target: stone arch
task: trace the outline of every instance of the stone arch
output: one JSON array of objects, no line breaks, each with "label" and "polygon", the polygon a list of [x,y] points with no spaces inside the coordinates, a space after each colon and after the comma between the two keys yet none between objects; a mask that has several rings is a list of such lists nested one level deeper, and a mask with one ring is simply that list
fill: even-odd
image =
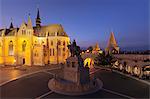
[{"label": "stone arch", "polygon": [[64,40],[63,43],[64,47],[66,44],[66,42]]},{"label": "stone arch", "polygon": [[133,71],[134,75],[139,76],[141,72],[141,68],[137,65],[136,64],[133,68]]},{"label": "stone arch", "polygon": [[89,58],[84,59],[84,66],[88,66],[90,69],[94,68],[94,60],[93,59],[88,57]]}]

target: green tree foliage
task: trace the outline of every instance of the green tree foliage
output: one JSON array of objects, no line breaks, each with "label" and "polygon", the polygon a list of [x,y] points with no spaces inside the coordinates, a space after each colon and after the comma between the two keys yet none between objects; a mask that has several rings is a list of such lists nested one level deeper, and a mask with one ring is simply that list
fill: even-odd
[{"label": "green tree foliage", "polygon": [[101,65],[106,66],[107,65],[111,65],[111,64],[113,61],[113,55],[111,54],[99,53],[97,57],[95,59],[95,63],[94,64],[98,66]]}]

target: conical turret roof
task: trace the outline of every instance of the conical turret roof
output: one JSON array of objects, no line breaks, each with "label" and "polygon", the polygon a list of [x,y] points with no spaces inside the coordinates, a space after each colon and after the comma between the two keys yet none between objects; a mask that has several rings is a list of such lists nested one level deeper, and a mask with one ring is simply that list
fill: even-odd
[{"label": "conical turret roof", "polygon": [[108,46],[106,47],[117,47],[118,46],[113,32],[112,31],[108,42]]},{"label": "conical turret roof", "polygon": [[96,50],[100,50],[99,45],[97,42],[94,48]]}]

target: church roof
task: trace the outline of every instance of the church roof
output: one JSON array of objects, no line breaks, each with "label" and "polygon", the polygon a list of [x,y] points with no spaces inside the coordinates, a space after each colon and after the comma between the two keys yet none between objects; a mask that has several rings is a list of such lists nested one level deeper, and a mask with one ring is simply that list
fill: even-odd
[{"label": "church roof", "polygon": [[5,34],[5,36],[14,36],[17,31],[18,33],[19,28],[12,28],[14,29],[9,30],[11,29],[6,29]]},{"label": "church roof", "polygon": [[0,29],[0,36],[2,36],[3,32],[5,36],[14,36],[17,31],[18,33],[19,28],[13,28],[11,29]]},{"label": "church roof", "polygon": [[[34,31],[34,35],[44,37],[47,35],[50,36],[55,36],[55,35],[59,36],[63,36],[68,37],[68,36],[64,30],[61,24],[54,24],[43,26],[40,25],[41,21],[40,16],[39,9],[38,9],[36,21],[36,26],[34,27],[32,26],[32,22],[29,14],[28,21],[27,23],[23,22],[21,26],[24,25],[28,28],[26,29],[33,29]],[[18,28],[14,28],[12,22],[11,23],[10,28],[5,30],[5,35],[8,36],[15,35],[16,32],[18,32]]]},{"label": "church roof", "polygon": [[[36,27],[33,27],[35,33],[38,32],[38,35],[36,36],[46,36],[46,33],[49,33],[49,36],[55,36],[56,32],[57,34],[57,36],[63,36],[68,37],[68,36],[64,30],[61,24],[50,24],[52,25],[43,26],[42,25],[40,29]],[[0,37],[2,34],[2,30],[5,30],[5,36],[14,36],[17,31],[18,33],[19,28],[13,28],[9,29],[1,29],[0,32]],[[31,28],[32,25],[29,23],[31,23],[30,19],[27,24],[25,22],[24,24],[29,28]]]},{"label": "church roof", "polygon": [[64,30],[61,24],[50,24],[52,25],[42,26],[40,28],[36,27],[33,27],[36,35],[37,33],[39,37],[40,36],[46,36],[46,34],[47,32],[49,36],[55,36],[56,32],[57,34],[57,36],[67,36],[68,38],[68,36]]}]

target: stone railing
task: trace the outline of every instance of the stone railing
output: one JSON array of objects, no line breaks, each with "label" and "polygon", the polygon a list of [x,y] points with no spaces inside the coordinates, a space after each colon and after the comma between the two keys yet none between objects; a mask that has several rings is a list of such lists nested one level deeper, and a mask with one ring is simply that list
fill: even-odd
[{"label": "stone railing", "polygon": [[113,56],[119,59],[133,60],[142,61],[146,60],[150,60],[150,55],[146,55],[134,54],[116,54]]}]

